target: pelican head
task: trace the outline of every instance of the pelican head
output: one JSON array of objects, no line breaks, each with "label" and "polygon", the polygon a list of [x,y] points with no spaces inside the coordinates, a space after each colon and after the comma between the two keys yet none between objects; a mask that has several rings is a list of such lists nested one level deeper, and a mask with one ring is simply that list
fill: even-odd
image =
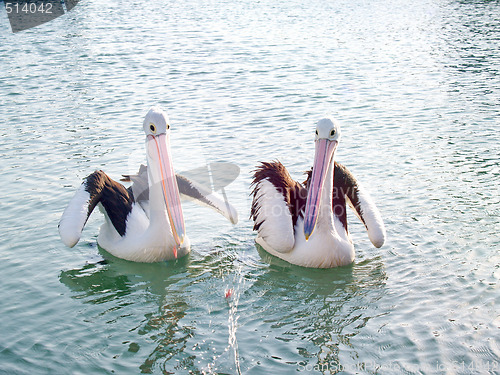
[{"label": "pelican head", "polygon": [[317,222],[323,189],[327,174],[333,162],[335,151],[340,139],[340,126],[336,121],[330,118],[326,118],[319,120],[316,126],[315,145],[315,155],[312,174],[308,189],[307,201],[306,202],[304,224],[304,234],[307,241],[314,230]]},{"label": "pelican head", "polygon": [[153,196],[150,197],[151,210],[167,211],[169,221],[175,243],[174,254],[179,246],[183,243],[185,235],[185,228],[178,187],[176,178],[173,167],[171,155],[169,133],[170,135],[170,124],[168,116],[164,111],[157,107],[153,107],[149,111],[146,116],[143,124],[143,128],[146,135],[146,145],[148,165],[148,176],[151,194],[158,191],[159,199],[164,205],[153,206],[152,202]]}]

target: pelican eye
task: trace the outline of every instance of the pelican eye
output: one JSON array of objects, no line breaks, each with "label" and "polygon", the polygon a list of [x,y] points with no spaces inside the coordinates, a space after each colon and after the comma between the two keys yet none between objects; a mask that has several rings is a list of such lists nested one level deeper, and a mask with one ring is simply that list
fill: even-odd
[{"label": "pelican eye", "polygon": [[336,132],[335,129],[332,129],[330,133],[330,137],[333,137],[334,136]]},{"label": "pelican eye", "polygon": [[318,130],[317,131],[316,129],[315,134],[318,135]]},{"label": "pelican eye", "polygon": [[167,130],[171,129],[170,128],[170,125],[168,123],[167,125]]},{"label": "pelican eye", "polygon": [[149,127],[151,131],[153,134],[156,133],[156,126],[152,123],[150,123]]}]

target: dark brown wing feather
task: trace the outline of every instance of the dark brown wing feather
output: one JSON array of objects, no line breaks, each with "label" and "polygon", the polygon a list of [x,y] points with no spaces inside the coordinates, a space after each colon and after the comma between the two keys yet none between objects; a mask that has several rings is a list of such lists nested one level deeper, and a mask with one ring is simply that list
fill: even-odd
[{"label": "dark brown wing feather", "polygon": [[[332,194],[333,198],[332,208],[335,216],[338,217],[347,232],[346,197],[349,199],[361,220],[365,223],[362,214],[358,194],[359,192],[358,183],[350,171],[342,164],[335,162],[334,167],[334,186]],[[304,181],[304,185],[308,187],[312,172],[312,168],[306,172],[307,176],[306,180]]]},{"label": "dark brown wing feather", "polygon": [[258,212],[259,208],[257,199],[258,195],[258,183],[263,180],[267,180],[272,183],[275,188],[282,194],[286,203],[289,208],[292,218],[293,226],[295,226],[297,219],[303,215],[305,207],[307,195],[307,190],[298,182],[293,180],[288,172],[281,162],[277,161],[271,162],[262,162],[255,170],[251,186],[254,187],[251,194],[253,198],[250,217],[254,220],[254,225],[253,229],[257,231],[263,222],[256,222]]},{"label": "dark brown wing feather", "polygon": [[110,178],[101,170],[94,172],[86,178],[84,182],[86,191],[90,194],[90,201],[88,207],[88,214],[89,216],[97,204],[101,203],[116,230],[121,236],[125,236],[126,226],[126,220],[129,213],[131,212],[134,201],[133,195],[122,185]]}]

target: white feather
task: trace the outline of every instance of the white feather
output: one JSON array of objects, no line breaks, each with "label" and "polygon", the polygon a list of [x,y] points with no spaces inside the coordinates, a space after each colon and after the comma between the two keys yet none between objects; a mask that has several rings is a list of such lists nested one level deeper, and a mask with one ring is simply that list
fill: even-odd
[{"label": "white feather", "polygon": [[64,244],[69,247],[74,247],[79,240],[84,226],[88,217],[88,208],[90,200],[90,194],[85,189],[85,183],[83,183],[77,191],[62,214],[59,224],[59,234]]},{"label": "white feather", "polygon": [[[105,211],[105,222],[101,227],[98,238],[98,244],[107,251],[113,255],[123,259],[139,262],[155,262],[173,259],[175,255],[170,251],[165,250],[174,247],[171,231],[165,218],[162,230],[150,227],[150,220],[139,204],[133,204],[132,209],[127,217],[126,224],[126,232],[123,237],[116,231]],[[178,251],[178,257],[182,256],[189,252],[190,242],[186,235],[183,245]]]},{"label": "white feather", "polygon": [[[380,248],[384,244],[386,236],[386,230],[380,213],[368,192],[358,184],[358,194],[359,206],[362,220],[365,224],[368,234],[369,239],[375,247]],[[352,203],[348,198],[349,205],[352,207]],[[358,215],[355,209],[354,212]]]},{"label": "white feather", "polygon": [[295,241],[292,217],[284,197],[269,180],[262,180],[256,185],[257,193],[256,199],[258,210],[255,222],[261,224],[258,231],[258,237],[261,237],[267,245],[278,252],[284,253],[288,252],[294,247]]},{"label": "white feather", "polygon": [[[291,263],[305,267],[318,268],[328,268],[341,266],[351,264],[354,260],[355,256],[354,247],[350,239],[346,238],[342,223],[335,217],[333,223],[323,222],[322,225],[317,227],[307,242],[305,239],[303,223],[303,219],[299,218],[295,227],[296,236],[294,246],[292,250],[285,253],[278,251],[260,237],[257,237],[256,242],[264,248],[269,253]],[[333,226],[338,230],[342,228],[341,232],[334,231]]]}]

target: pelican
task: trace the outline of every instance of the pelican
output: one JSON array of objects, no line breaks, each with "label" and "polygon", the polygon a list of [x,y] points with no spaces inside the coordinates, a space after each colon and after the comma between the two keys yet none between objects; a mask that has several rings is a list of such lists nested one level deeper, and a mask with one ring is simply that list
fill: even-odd
[{"label": "pelican", "polygon": [[346,201],[365,226],[372,244],[377,248],[382,246],[385,241],[386,232],[381,215],[367,192],[363,189],[345,166],[333,160],[341,136],[339,123],[330,118],[325,118],[316,123],[315,154],[313,167],[303,185],[293,180],[284,166],[278,161],[261,163],[256,169],[253,180],[251,215],[257,235],[256,242],[269,253],[295,265],[314,268],[330,268],[349,264],[353,262],[355,257],[355,250],[347,228]]},{"label": "pelican", "polygon": [[226,201],[222,201],[217,194],[209,192],[184,177],[175,175],[172,162],[169,137],[170,127],[167,114],[159,108],[153,107],[148,112],[143,123],[143,129],[146,135],[147,168],[142,165],[138,175],[125,176],[125,181],[133,181],[132,187],[127,188],[113,180],[102,171],[98,170],[86,177],[64,211],[59,223],[59,233],[63,243],[69,247],[75,246],[90,215],[97,204],[104,214],[105,220],[100,229],[97,242],[104,249],[116,257],[137,262],[157,262],[185,256],[190,250],[190,242],[186,234],[184,219],[180,199],[181,195],[213,208],[235,224],[237,220],[237,211]]}]

